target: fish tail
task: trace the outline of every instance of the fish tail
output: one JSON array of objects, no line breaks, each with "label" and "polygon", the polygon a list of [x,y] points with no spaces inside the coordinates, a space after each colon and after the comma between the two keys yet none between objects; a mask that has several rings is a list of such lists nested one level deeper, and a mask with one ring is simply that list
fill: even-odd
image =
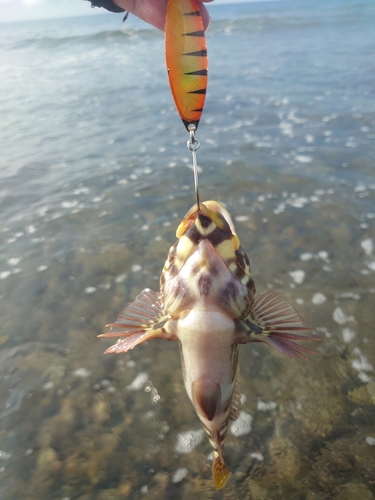
[{"label": "fish tail", "polygon": [[222,489],[226,484],[227,481],[230,476],[230,472],[228,470],[224,461],[220,458],[219,454],[216,450],[214,453],[215,457],[213,465],[213,479],[215,486],[218,490]]},{"label": "fish tail", "polygon": [[302,353],[316,354],[316,352],[303,346],[299,345],[296,341],[320,341],[320,338],[304,336],[300,333],[307,333],[313,329],[304,326],[303,319],[292,306],[288,304],[284,298],[278,293],[274,291],[269,291],[257,298],[254,303],[250,314],[246,319],[247,326],[253,334],[250,341],[254,341],[263,342],[275,348],[285,355],[307,360],[306,356]]}]

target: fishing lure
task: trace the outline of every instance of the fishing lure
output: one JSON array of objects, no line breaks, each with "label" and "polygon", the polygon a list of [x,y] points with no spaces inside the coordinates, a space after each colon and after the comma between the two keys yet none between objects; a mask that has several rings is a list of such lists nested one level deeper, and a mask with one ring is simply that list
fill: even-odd
[{"label": "fishing lure", "polygon": [[198,126],[204,107],[207,86],[208,66],[207,48],[203,22],[200,11],[198,0],[168,0],[165,30],[165,48],[166,62],[169,82],[173,98],[178,112],[187,130],[191,130],[190,125],[194,125],[196,130]]}]

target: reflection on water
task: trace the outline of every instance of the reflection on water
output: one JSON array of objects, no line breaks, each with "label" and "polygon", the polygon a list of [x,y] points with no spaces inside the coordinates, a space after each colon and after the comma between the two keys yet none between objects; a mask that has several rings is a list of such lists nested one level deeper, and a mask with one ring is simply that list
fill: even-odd
[{"label": "reflection on water", "polygon": [[[95,337],[145,286],[157,290],[159,276],[178,223],[193,202],[192,179],[182,126],[177,122],[166,85],[162,57],[162,37],[138,34],[126,57],[138,62],[146,86],[158,88],[167,113],[160,115],[161,104],[143,88],[127,88],[116,94],[111,86],[98,90],[106,72],[124,71],[121,65],[110,69],[110,54],[129,70],[121,85],[136,84],[137,72],[122,59],[122,39],[101,37],[76,46],[60,44],[55,56],[70,77],[57,127],[52,132],[53,112],[43,105],[42,91],[61,77],[57,69],[46,69],[50,53],[47,47],[12,49],[14,64],[9,67],[9,87],[20,70],[28,79],[44,72],[39,95],[35,89],[22,105],[33,111],[37,129],[27,128],[23,150],[8,138],[1,184],[0,281],[0,499],[198,499],[374,499],[375,490],[375,340],[374,336],[375,252],[374,103],[368,96],[373,90],[367,67],[372,37],[356,36],[359,22],[365,32],[372,5],[332,1],[340,6],[341,24],[322,26],[317,12],[307,3],[296,20],[284,4],[241,7],[240,19],[230,21],[231,38],[223,21],[213,22],[209,41],[212,82],[204,120],[199,129],[202,198],[223,201],[232,214],[243,246],[250,257],[258,293],[276,288],[296,307],[323,340],[309,363],[289,359],[263,345],[241,346],[242,404],[240,419],[230,427],[225,452],[232,478],[219,494],[213,490],[211,475],[212,451],[186,395],[182,381],[178,344],[159,340],[142,345],[127,354],[102,356],[111,342]],[[1,101],[9,135],[25,115],[22,106],[6,113],[4,94]],[[228,56],[233,47],[252,41],[260,50],[239,54],[240,62]],[[136,113],[133,123],[118,110],[120,93]],[[88,85],[99,86],[88,102],[82,80],[88,71],[94,79]],[[37,67],[25,65],[25,50],[43,62]],[[107,59],[100,66],[95,50],[105,50]],[[151,57],[160,58],[160,65],[151,76]],[[342,57],[356,62],[355,72],[345,66]],[[296,32],[305,34],[295,46]],[[121,84],[114,77],[107,86]],[[323,53],[328,40],[332,51]],[[230,74],[222,72],[225,60]]]}]

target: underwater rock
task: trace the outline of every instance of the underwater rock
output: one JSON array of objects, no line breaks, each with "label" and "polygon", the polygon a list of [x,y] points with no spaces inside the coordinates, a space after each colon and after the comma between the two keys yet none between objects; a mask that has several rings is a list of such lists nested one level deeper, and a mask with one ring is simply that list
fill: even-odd
[{"label": "underwater rock", "polygon": [[267,498],[267,494],[268,494],[267,490],[261,487],[254,479],[250,479],[246,484],[248,488],[252,500],[266,500]]},{"label": "underwater rock", "polygon": [[335,495],[334,500],[374,500],[374,496],[372,492],[362,483],[354,482],[354,481],[349,483],[342,486],[339,493]]},{"label": "underwater rock", "polygon": [[58,448],[63,447],[65,443],[71,439],[72,434],[77,422],[77,413],[73,406],[72,400],[65,398],[62,402],[59,412],[52,417],[45,419],[40,428],[38,435],[38,439],[40,446],[45,447],[53,446]]},{"label": "underwater rock", "polygon": [[272,467],[280,483],[293,483],[300,470],[301,460],[297,448],[290,439],[275,436],[268,442],[268,449],[272,463]]},{"label": "underwater rock", "polygon": [[354,389],[348,392],[348,398],[350,401],[359,405],[370,405],[375,404],[375,392],[373,396],[371,393],[373,389],[367,384]]},{"label": "underwater rock", "polygon": [[62,463],[59,459],[57,452],[52,448],[45,448],[40,451],[37,459],[36,468],[32,475],[31,486],[31,491],[34,493],[40,493],[41,494],[51,489],[56,479],[56,476],[59,472],[62,466]]}]

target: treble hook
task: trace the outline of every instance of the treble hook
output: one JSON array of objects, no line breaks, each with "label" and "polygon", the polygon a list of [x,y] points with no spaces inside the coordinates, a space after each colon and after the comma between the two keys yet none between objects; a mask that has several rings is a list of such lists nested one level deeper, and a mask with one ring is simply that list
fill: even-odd
[{"label": "treble hook", "polygon": [[189,150],[190,150],[192,154],[193,166],[194,177],[195,195],[198,213],[200,210],[199,194],[198,187],[198,167],[197,163],[196,152],[200,147],[200,143],[195,137],[196,125],[192,123],[188,125],[188,129],[190,136],[189,140],[187,142],[187,146]]}]

